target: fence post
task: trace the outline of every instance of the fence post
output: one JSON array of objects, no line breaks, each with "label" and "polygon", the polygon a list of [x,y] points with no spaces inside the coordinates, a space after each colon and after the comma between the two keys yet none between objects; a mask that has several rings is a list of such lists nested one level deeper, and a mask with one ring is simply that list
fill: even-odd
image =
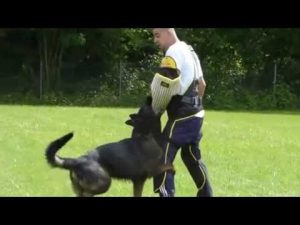
[{"label": "fence post", "polygon": [[273,99],[275,102],[276,98],[275,96],[276,92],[276,88],[277,74],[277,63],[275,62],[274,66],[274,70],[273,85]]},{"label": "fence post", "polygon": [[42,59],[40,59],[40,91],[39,89],[40,95],[40,99],[42,99],[43,85],[43,66]]},{"label": "fence post", "polygon": [[121,87],[122,81],[122,63],[120,59],[119,64],[119,98],[121,96],[122,86]]}]

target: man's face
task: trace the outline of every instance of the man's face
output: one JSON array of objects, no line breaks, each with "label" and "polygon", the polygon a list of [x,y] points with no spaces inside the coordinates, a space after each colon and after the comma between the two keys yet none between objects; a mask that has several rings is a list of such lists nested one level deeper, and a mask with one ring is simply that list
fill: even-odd
[{"label": "man's face", "polygon": [[169,35],[170,35],[167,28],[154,28],[152,32],[153,32],[154,42],[162,51],[166,51],[169,46],[168,47],[168,43]]}]

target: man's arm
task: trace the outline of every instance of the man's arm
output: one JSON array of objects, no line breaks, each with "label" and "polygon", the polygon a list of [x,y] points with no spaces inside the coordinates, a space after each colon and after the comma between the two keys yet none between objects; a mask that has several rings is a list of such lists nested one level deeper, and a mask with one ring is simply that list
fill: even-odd
[{"label": "man's arm", "polygon": [[202,78],[198,80],[198,88],[199,96],[202,98],[204,96],[206,85],[206,83],[203,77]]}]

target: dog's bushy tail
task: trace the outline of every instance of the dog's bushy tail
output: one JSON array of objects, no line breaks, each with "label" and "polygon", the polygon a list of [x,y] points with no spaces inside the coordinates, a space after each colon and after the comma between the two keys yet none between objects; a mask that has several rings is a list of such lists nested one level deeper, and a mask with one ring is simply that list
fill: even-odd
[{"label": "dog's bushy tail", "polygon": [[77,160],[75,159],[67,158],[63,158],[56,155],[56,154],[60,148],[61,149],[73,136],[73,133],[71,132],[54,141],[50,143],[46,149],[46,154],[45,152],[47,162],[48,162],[50,166],[54,167],[58,167],[66,169],[71,169],[75,167],[76,165]]}]

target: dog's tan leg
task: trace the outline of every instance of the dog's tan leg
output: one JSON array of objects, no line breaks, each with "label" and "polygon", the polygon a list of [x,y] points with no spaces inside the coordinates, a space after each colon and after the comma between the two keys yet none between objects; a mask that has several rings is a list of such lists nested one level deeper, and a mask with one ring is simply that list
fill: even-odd
[{"label": "dog's tan leg", "polygon": [[141,180],[137,181],[133,181],[133,196],[136,197],[142,197],[143,188],[144,186],[145,180]]}]

